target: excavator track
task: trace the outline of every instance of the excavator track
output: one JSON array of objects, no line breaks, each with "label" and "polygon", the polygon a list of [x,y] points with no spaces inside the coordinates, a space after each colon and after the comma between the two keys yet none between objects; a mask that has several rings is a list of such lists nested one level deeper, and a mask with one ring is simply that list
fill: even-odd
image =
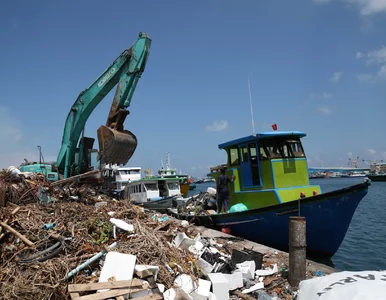
[{"label": "excavator track", "polygon": [[125,165],[133,155],[136,149],[137,145],[137,139],[134,134],[127,130],[120,131],[110,128],[106,126],[102,125],[97,130],[99,146],[100,158],[101,162],[104,163],[121,164]]}]

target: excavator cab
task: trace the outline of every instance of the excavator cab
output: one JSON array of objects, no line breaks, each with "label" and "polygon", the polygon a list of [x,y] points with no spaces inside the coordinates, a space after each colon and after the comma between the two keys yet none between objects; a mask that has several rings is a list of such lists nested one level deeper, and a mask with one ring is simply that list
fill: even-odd
[{"label": "excavator cab", "polygon": [[99,159],[102,163],[121,164],[125,165],[133,155],[136,149],[137,145],[137,139],[135,135],[131,132],[127,130],[119,130],[115,129],[102,125],[97,130],[99,146]]}]

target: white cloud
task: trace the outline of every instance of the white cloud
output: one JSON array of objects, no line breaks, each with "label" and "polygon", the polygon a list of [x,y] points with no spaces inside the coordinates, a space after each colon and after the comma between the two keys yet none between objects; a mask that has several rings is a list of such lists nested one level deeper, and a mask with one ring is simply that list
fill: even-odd
[{"label": "white cloud", "polygon": [[367,53],[368,61],[367,59],[368,64],[382,64],[386,63],[386,47],[384,46],[383,45],[380,49],[372,51],[370,51]]},{"label": "white cloud", "polygon": [[365,54],[361,52],[357,52],[356,55],[356,59],[359,59],[363,57],[364,55]]},{"label": "white cloud", "polygon": [[323,91],[322,97],[326,99],[328,99],[332,97],[332,94],[331,94],[324,92]]},{"label": "white cloud", "polygon": [[348,157],[351,158],[352,158],[353,153],[352,152],[348,152]]},{"label": "white cloud", "polygon": [[[343,3],[352,6],[356,7],[360,12],[360,14],[364,16],[368,16],[373,15],[378,13],[382,13],[386,12],[386,1],[384,0],[335,0]],[[316,3],[321,4],[325,4],[331,2],[330,0],[312,0]]]},{"label": "white cloud", "polygon": [[332,109],[330,107],[326,106],[320,106],[316,109],[320,112],[326,114],[330,114],[332,113]]},{"label": "white cloud", "polygon": [[371,66],[375,66],[377,69],[376,73],[372,74],[368,73],[358,74],[357,77],[359,81],[365,82],[369,82],[373,83],[379,80],[386,79],[386,46],[382,46],[379,50],[370,51],[366,54],[362,52],[361,57],[365,57],[367,65]]},{"label": "white cloud", "polygon": [[307,162],[310,167],[320,167],[325,165],[325,161],[318,155],[315,155],[311,156],[307,156]]},{"label": "white cloud", "polygon": [[228,122],[225,120],[218,121],[216,120],[210,125],[206,126],[205,130],[208,131],[222,131],[228,129]]},{"label": "white cloud", "polygon": [[368,16],[369,15],[386,12],[386,1],[384,0],[345,0],[350,3],[351,3],[359,8],[362,15]]},{"label": "white cloud", "polygon": [[343,72],[334,72],[331,78],[330,79],[331,82],[335,83],[339,82],[343,74]]},{"label": "white cloud", "polygon": [[375,155],[376,153],[377,152],[373,149],[367,149],[367,152],[372,155]]}]

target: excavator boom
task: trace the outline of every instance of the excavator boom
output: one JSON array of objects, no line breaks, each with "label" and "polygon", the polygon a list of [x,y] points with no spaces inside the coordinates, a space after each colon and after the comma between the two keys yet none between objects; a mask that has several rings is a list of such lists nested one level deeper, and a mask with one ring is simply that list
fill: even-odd
[{"label": "excavator boom", "polygon": [[[127,109],[130,105],[132,97],[139,79],[145,68],[150,51],[151,41],[149,37],[144,33],[140,33],[138,39],[130,48],[126,50],[85,90],[81,92],[71,109],[66,119],[61,148],[56,162],[59,169],[66,179],[68,176],[78,174],[87,169],[87,160],[85,157],[88,149],[92,149],[93,139],[83,137],[80,139],[81,135],[83,131],[87,120],[95,108],[114,86],[118,84],[107,120],[106,125],[102,126],[98,129],[99,151],[99,158],[102,163],[109,164],[109,163],[126,164],[133,154],[137,145],[137,140],[134,134],[124,129],[123,124],[126,117],[129,113]],[[79,139],[80,141],[79,150],[77,150]]]}]

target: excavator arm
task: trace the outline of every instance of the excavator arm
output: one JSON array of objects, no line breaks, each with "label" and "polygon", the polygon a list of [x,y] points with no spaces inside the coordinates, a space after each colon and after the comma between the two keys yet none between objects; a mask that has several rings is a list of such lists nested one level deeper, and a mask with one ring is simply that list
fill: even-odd
[{"label": "excavator arm", "polygon": [[[99,159],[104,163],[109,163],[126,164],[133,154],[137,145],[137,140],[135,135],[123,128],[124,121],[129,112],[126,108],[130,106],[132,97],[139,79],[145,68],[149,54],[151,43],[150,38],[144,33],[140,33],[138,39],[130,48],[126,50],[85,90],[80,94],[71,108],[66,120],[63,135],[61,148],[56,163],[60,172],[67,178],[70,174],[70,170],[76,170],[70,175],[75,175],[81,173],[85,155],[81,148],[76,156],[78,144],[86,123],[89,117],[95,108],[107,94],[111,91],[114,86],[118,84],[108,118],[105,126],[101,126],[98,130],[99,150]],[[85,140],[82,138],[79,147],[82,148]]]}]

